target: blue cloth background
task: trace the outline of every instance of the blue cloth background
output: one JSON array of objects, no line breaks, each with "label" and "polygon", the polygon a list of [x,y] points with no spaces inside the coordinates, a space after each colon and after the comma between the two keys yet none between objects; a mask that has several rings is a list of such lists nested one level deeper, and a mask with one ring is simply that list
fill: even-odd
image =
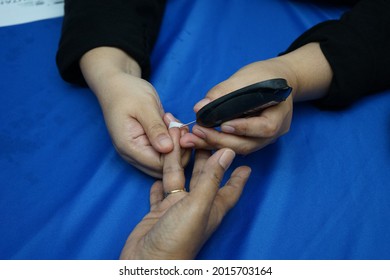
[{"label": "blue cloth background", "polygon": [[[123,161],[113,148],[98,104],[90,90],[69,85],[60,79],[55,64],[55,55],[61,27],[61,18],[0,28],[0,259],[116,259],[130,231],[148,211],[148,192],[154,180]],[[252,175],[238,204],[226,217],[222,224],[198,255],[198,259],[390,259],[390,134],[389,91],[363,99],[345,111],[322,111],[309,104],[297,104],[294,109],[293,122],[289,133],[279,139],[276,143],[248,156],[238,156],[231,168],[244,164],[252,166]],[[170,0],[168,5],[160,36],[152,57],[153,73],[151,80],[160,94],[165,110],[173,113],[184,122],[194,120],[193,106],[212,87],[248,63],[272,57],[284,50],[303,31],[323,20],[338,18],[347,7],[335,7],[302,1],[272,0],[245,1],[203,0],[196,1]]]}]

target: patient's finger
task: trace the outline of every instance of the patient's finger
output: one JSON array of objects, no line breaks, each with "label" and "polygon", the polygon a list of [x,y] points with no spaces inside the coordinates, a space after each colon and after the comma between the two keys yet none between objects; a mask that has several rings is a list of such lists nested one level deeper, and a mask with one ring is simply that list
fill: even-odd
[{"label": "patient's finger", "polygon": [[216,148],[210,145],[204,140],[198,136],[192,133],[186,133],[186,134],[182,136],[180,140],[180,144],[182,148],[192,148],[206,150],[212,150]]},{"label": "patient's finger", "polygon": [[[217,149],[225,148],[226,147],[231,149],[235,151],[236,153],[245,155],[255,151],[267,145],[271,142],[272,138],[259,138],[240,136],[226,133],[218,131],[214,129],[207,128],[197,125],[195,125],[193,129],[193,133],[197,136],[203,140],[201,141],[194,142],[197,149],[199,147],[196,145],[206,146],[208,145]],[[208,144],[205,145],[202,141],[206,142]]]},{"label": "patient's finger", "polygon": [[199,179],[199,177],[202,171],[204,166],[211,154],[211,152],[206,150],[197,150],[195,153],[195,158],[193,170],[190,185],[190,190],[194,190],[193,189],[196,185]]},{"label": "patient's finger", "polygon": [[225,185],[219,191],[216,199],[214,203],[215,203],[220,211],[218,211],[222,216],[226,214],[237,202],[241,194],[245,184],[250,176],[251,170],[248,166],[242,166],[235,169],[231,175],[231,176]]},{"label": "patient's finger", "polygon": [[169,153],[164,155],[163,176],[163,184],[164,192],[169,192],[180,189],[184,189],[185,184],[185,180],[181,157],[181,148],[179,143],[180,137],[180,128],[172,128],[168,130],[174,144],[174,149]]},{"label": "patient's finger", "polygon": [[199,178],[194,189],[191,193],[197,198],[200,207],[211,207],[212,203],[219,188],[220,184],[225,172],[233,161],[235,154],[231,149],[222,149],[213,154],[207,161],[203,166],[199,174]]},{"label": "patient's finger", "polygon": [[156,209],[163,199],[163,189],[162,182],[160,181],[156,181],[152,186],[150,190],[150,211],[152,211],[155,209]]}]

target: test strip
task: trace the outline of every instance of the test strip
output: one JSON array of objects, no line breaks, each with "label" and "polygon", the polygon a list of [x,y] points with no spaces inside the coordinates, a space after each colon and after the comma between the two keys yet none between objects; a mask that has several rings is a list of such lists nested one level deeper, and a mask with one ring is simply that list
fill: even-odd
[{"label": "test strip", "polygon": [[197,121],[193,121],[185,124],[179,122],[171,121],[169,124],[169,128],[179,127],[177,128],[179,128],[190,125],[191,124],[196,122]]},{"label": "test strip", "polygon": [[178,127],[176,128],[181,128],[183,125],[183,123],[172,121],[169,123],[169,129],[171,128]]}]

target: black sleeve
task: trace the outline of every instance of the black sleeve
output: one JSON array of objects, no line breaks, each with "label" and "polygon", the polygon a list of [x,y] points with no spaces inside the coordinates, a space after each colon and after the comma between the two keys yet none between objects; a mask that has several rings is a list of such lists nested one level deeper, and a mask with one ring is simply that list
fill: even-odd
[{"label": "black sleeve", "polygon": [[386,0],[366,0],[364,1],[359,1],[351,10],[347,12],[338,20],[326,21],[315,26],[300,36],[289,48],[286,52],[289,52],[311,42],[319,42],[322,51],[330,64],[333,71],[333,79],[327,96],[316,102],[317,105],[330,108],[338,108],[348,106],[354,101],[363,96],[375,92],[390,88],[390,1]]},{"label": "black sleeve", "polygon": [[147,78],[150,72],[150,54],[156,40],[163,15],[165,6],[165,0],[65,0],[65,10],[60,41],[56,57],[57,66],[63,79],[72,83],[85,84],[84,79],[79,66],[79,61],[82,55],[91,49],[102,46],[109,46],[119,48],[127,53],[138,62],[141,67],[143,77]]}]

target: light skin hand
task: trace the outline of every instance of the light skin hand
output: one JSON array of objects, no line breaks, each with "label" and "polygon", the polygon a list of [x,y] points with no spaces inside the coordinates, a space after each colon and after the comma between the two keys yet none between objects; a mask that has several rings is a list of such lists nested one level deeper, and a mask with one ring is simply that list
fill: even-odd
[{"label": "light skin hand", "polygon": [[163,165],[163,154],[168,153],[173,150],[173,143],[163,119],[164,112],[157,93],[152,85],[145,80],[141,78],[141,70],[137,63],[125,53],[119,49],[108,47],[100,47],[85,53],[80,62],[80,66],[86,81],[96,96],[102,109],[107,127],[115,147],[119,154],[127,161],[142,171],[157,178],[161,178]]},{"label": "light skin hand", "polygon": [[318,99],[325,95],[332,79],[332,71],[321,50],[318,43],[310,43],[288,54],[267,60],[253,63],[242,68],[229,78],[211,89],[203,100],[199,101],[194,107],[194,111],[198,112],[203,106],[214,100],[235,90],[257,82],[275,78],[284,78],[293,89],[292,93],[286,101],[266,109],[254,117],[237,119],[226,122],[221,125],[221,132],[216,130],[195,125],[191,133],[184,135],[180,141],[181,146],[188,148],[193,147],[199,149],[219,149],[225,147],[229,147],[239,154],[249,154],[275,141],[281,136],[289,131],[293,112],[293,101],[300,101]]},{"label": "light skin hand", "polygon": [[189,192],[179,192],[173,193],[164,198],[164,192],[185,188],[185,181],[183,167],[180,162],[180,153],[179,140],[181,132],[179,128],[172,128],[168,129],[175,144],[174,150],[164,156],[164,170],[163,181],[157,181],[152,187],[150,193],[150,211],[136,227],[129,236],[120,256],[121,259],[191,259],[195,258],[199,250],[219,225],[225,215],[237,202],[250,173],[250,168],[242,166],[235,170],[224,187],[219,188],[222,179],[225,172],[230,165],[235,155],[231,149],[223,149],[218,151],[210,157],[210,152],[202,150],[197,150],[193,172],[189,187]]}]

